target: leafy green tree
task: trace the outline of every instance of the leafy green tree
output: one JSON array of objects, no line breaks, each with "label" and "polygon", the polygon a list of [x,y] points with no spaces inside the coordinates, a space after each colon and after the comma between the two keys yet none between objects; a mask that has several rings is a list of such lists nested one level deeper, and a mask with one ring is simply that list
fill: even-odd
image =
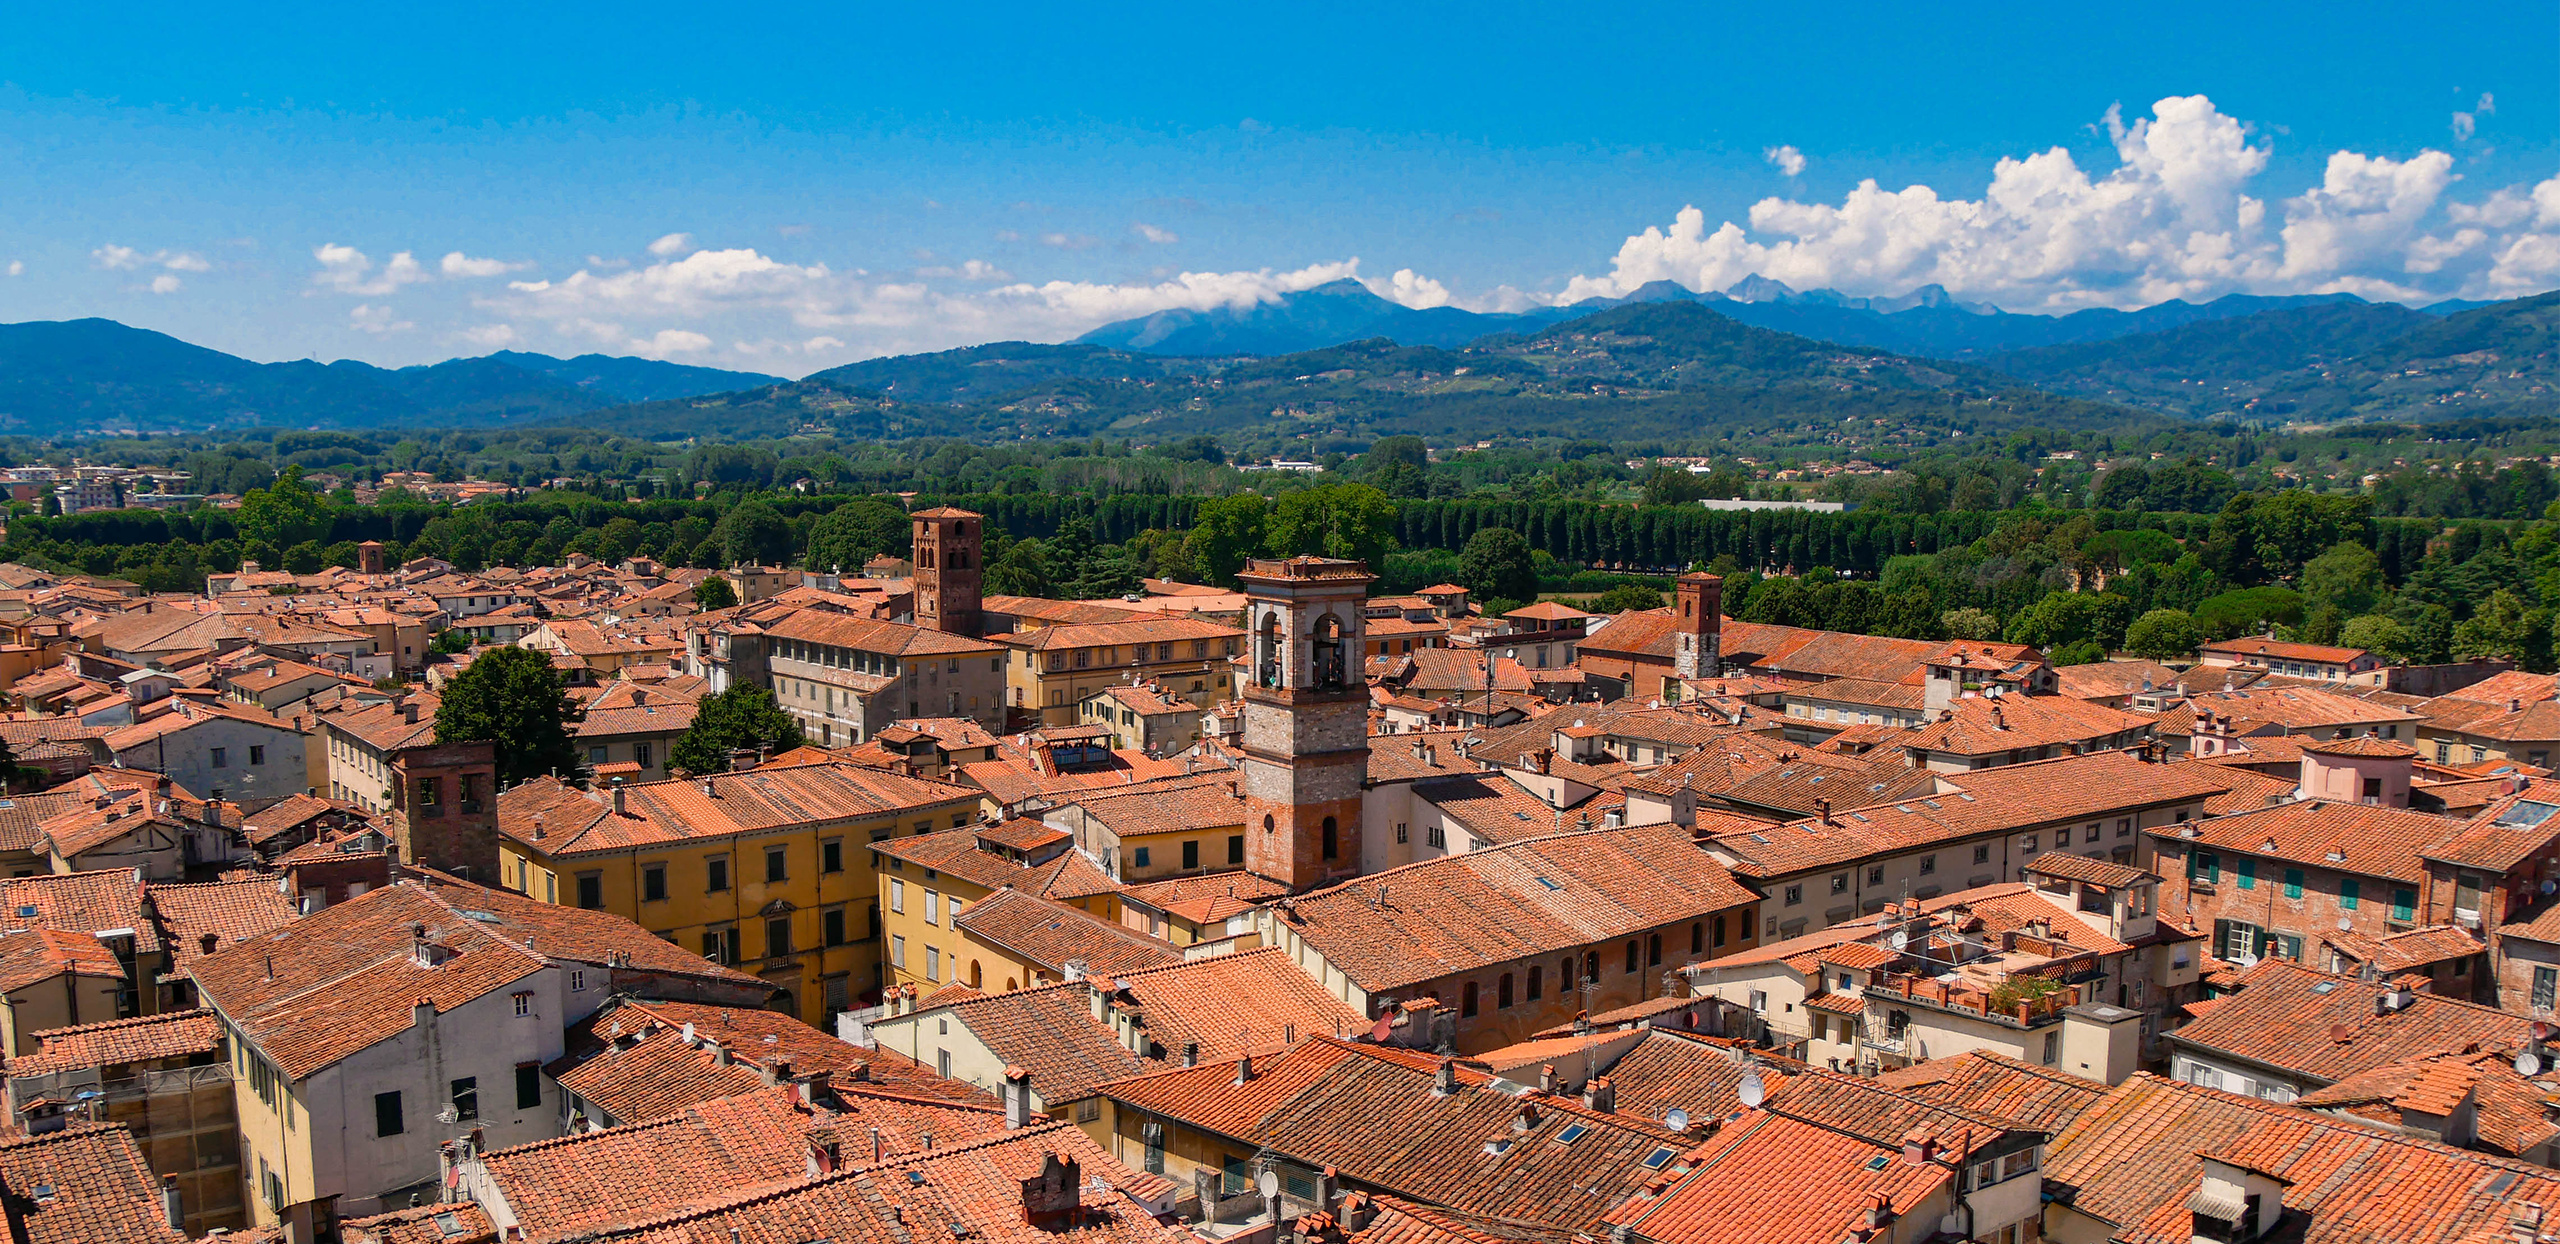
[{"label": "leafy green tree", "polygon": [[250,490],[244,497],[234,520],[244,540],[257,541],[284,548],[320,538],[328,531],[323,497],[303,483],[302,468],[290,465],[271,487]]},{"label": "leafy green tree", "polygon": [[1267,498],[1255,493],[1246,493],[1204,501],[1197,510],[1189,542],[1192,559],[1205,582],[1221,586],[1230,585],[1246,560],[1265,547],[1271,506]]},{"label": "leafy green tree", "polygon": [[501,780],[511,784],[552,772],[574,775],[582,768],[567,726],[577,709],[565,692],[565,680],[546,652],[510,646],[487,650],[448,683],[436,719],[436,737],[440,742],[495,741]]},{"label": "leafy green tree", "polygon": [[993,594],[1042,597],[1049,596],[1055,589],[1055,578],[1045,543],[1036,539],[1025,539],[1011,542],[987,558],[983,585],[985,591]]},{"label": "leafy green tree", "polygon": [[1967,640],[1990,640],[2002,633],[1998,618],[1988,611],[1977,607],[1963,607],[1946,611],[1940,615],[1939,621],[1949,638]]},{"label": "leafy green tree", "polygon": [[2258,631],[2270,623],[2292,626],[2300,624],[2304,615],[2303,600],[2299,593],[2281,587],[2254,587],[2221,593],[2202,602],[2193,612],[2195,622],[2208,638],[2225,639]]},{"label": "leafy green tree", "polygon": [[2081,643],[2095,643],[2103,649],[2121,641],[2134,615],[2131,600],[2113,593],[2058,592],[2050,594],[2014,615],[2005,631],[2008,642],[2030,644],[2050,651]]},{"label": "leafy green tree", "polygon": [[770,689],[743,684],[699,700],[693,724],[672,744],[667,758],[670,767],[697,775],[727,770],[732,751],[760,749],[778,753],[802,746],[805,740],[797,722],[780,709]]},{"label": "leafy green tree", "polygon": [[2517,592],[2501,588],[2480,605],[2473,617],[2454,626],[2451,653],[2455,660],[2502,658],[2513,660],[2525,668],[2539,671],[2551,669],[2551,610],[2530,608]]},{"label": "leafy green tree", "polygon": [[1768,624],[1818,629],[1823,621],[1814,592],[1799,579],[1787,577],[1774,577],[1764,581],[1752,592],[1740,620]]},{"label": "leafy green tree", "polygon": [[2338,638],[2339,645],[2375,652],[2395,664],[2417,663],[2423,660],[2416,633],[2388,615],[2372,614],[2348,620],[2341,629]]},{"label": "leafy green tree", "polygon": [[1526,602],[1535,599],[1538,589],[1538,576],[1529,545],[1519,533],[1506,527],[1488,527],[1475,532],[1461,552],[1459,581],[1476,596],[1487,601]]},{"label": "leafy green tree", "polygon": [[806,568],[858,576],[868,559],[883,554],[905,556],[912,547],[912,521],[899,505],[876,498],[861,498],[844,504],[817,519],[809,532]]},{"label": "leafy green tree", "polygon": [[2380,560],[2372,549],[2360,543],[2338,543],[2304,564],[2299,581],[2300,589],[2310,608],[2330,607],[2349,617],[2371,612],[2384,601],[2388,590]]},{"label": "leafy green tree", "polygon": [[2156,660],[2163,660],[2189,655],[2204,639],[2191,615],[2182,610],[2162,608],[2146,612],[2128,627],[2125,636],[2125,647],[2135,655]]},{"label": "leafy green tree", "polygon": [[730,608],[738,603],[737,592],[726,578],[716,573],[702,579],[693,591],[693,598],[699,608],[708,611]]},{"label": "leafy green tree", "polygon": [[473,641],[469,632],[456,628],[450,628],[438,633],[429,645],[431,654],[448,655],[464,652],[472,646]]},{"label": "leafy green tree", "polygon": [[[746,500],[731,508],[713,527],[710,538],[723,565],[787,563],[793,544],[789,524],[773,506],[761,500]],[[696,561],[700,560],[703,552],[696,550]]]},{"label": "leafy green tree", "polygon": [[2105,646],[2094,640],[2085,639],[2064,645],[2053,650],[2049,655],[2052,664],[2059,667],[2100,663],[2106,660],[2108,654]]},{"label": "leafy green tree", "polygon": [[1283,497],[1274,508],[1267,525],[1267,545],[1276,556],[1306,555],[1363,560],[1373,567],[1383,566],[1386,554],[1394,548],[1395,508],[1382,491],[1364,484],[1332,484],[1303,489]]},{"label": "leafy green tree", "polygon": [[1664,597],[1658,590],[1639,584],[1620,584],[1609,589],[1600,596],[1593,606],[1593,612],[1601,614],[1615,614],[1629,611],[1655,609],[1664,606]]},{"label": "leafy green tree", "polygon": [[1647,475],[1642,492],[1642,504],[1649,506],[1691,505],[1714,494],[1710,489],[1708,478],[1677,466],[1659,465]]}]

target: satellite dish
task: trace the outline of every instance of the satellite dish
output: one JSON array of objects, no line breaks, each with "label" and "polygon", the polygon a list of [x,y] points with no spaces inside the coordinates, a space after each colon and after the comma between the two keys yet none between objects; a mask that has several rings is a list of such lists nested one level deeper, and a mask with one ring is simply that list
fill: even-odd
[{"label": "satellite dish", "polygon": [[2518,1054],[2513,1064],[2514,1069],[2520,1076],[2531,1077],[2539,1074],[2541,1069],[2541,1061],[2538,1055],[2529,1050]]},{"label": "satellite dish", "polygon": [[1745,1072],[1737,1085],[1737,1097],[1745,1107],[1757,1109],[1766,1101],[1766,1086],[1758,1071],[1754,1069]]},{"label": "satellite dish", "polygon": [[1665,1125],[1672,1131],[1683,1131],[1689,1126],[1690,1118],[1687,1112],[1683,1109],[1675,1107],[1668,1111],[1664,1118]]},{"label": "satellite dish", "polygon": [[2350,917],[2342,915],[2337,918],[2337,929],[2342,932],[2351,932],[2353,928],[2353,923]]},{"label": "satellite dish", "polygon": [[1897,929],[1890,935],[1889,942],[1891,948],[1898,952],[1903,950],[1907,947],[1909,935],[1906,930]]},{"label": "satellite dish", "polygon": [[1277,1196],[1281,1186],[1278,1174],[1271,1170],[1265,1170],[1257,1176],[1256,1185],[1261,1194],[1266,1197]]}]

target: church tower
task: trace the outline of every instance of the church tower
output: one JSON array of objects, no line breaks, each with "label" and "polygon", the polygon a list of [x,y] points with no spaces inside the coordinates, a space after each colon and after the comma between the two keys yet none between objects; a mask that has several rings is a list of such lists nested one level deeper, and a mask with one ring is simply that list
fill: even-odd
[{"label": "church tower", "polygon": [[1238,576],[1248,597],[1249,657],[1242,737],[1244,793],[1249,798],[1246,869],[1299,892],[1348,879],[1360,873],[1362,796],[1368,758],[1364,602],[1373,579],[1362,561],[1302,557],[1252,560]]},{"label": "church tower", "polygon": [[1681,679],[1712,678],[1720,674],[1721,577],[1703,572],[1691,572],[1676,579],[1674,673]]},{"label": "church tower", "polygon": [[982,515],[948,506],[914,512],[912,554],[916,626],[977,639],[983,632],[980,548]]}]

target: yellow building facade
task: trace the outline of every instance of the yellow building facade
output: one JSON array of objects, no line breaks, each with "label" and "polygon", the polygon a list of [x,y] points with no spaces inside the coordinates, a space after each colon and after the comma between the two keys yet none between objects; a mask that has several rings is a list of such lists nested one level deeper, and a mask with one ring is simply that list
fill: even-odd
[{"label": "yellow building facade", "polygon": [[1202,708],[1229,698],[1235,686],[1229,660],[1241,651],[1243,631],[1195,616],[1124,622],[1046,625],[1022,632],[987,637],[1010,650],[1005,676],[1008,707],[1049,727],[1078,724],[1081,702],[1099,691],[1134,680],[1159,682],[1171,694]]},{"label": "yellow building facade", "polygon": [[959,922],[969,908],[1004,886],[1076,907],[1105,921],[1119,922],[1118,885],[1071,848],[1070,836],[1034,821],[1012,822],[874,843],[870,853],[882,922],[882,979],[887,986],[911,986],[926,994],[953,982],[991,993],[1038,984],[1038,971],[1005,949],[973,940]]}]

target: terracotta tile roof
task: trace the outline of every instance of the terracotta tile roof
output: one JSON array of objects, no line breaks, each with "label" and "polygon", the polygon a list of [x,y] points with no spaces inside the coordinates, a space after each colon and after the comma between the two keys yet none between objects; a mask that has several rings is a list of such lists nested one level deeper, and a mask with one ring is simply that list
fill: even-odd
[{"label": "terracotta tile roof", "polygon": [[2425,856],[2430,848],[2454,836],[2461,825],[2448,819],[2394,808],[2313,800],[2287,804],[2176,826],[2156,827],[2146,831],[2155,838],[2186,841],[2204,849],[2242,853],[2417,884],[2426,876]]},{"label": "terracotta tile roof", "polygon": [[[2220,817],[2267,807],[2291,800],[2299,787],[2298,776],[2275,776],[2232,765],[2215,765],[2222,771],[2214,780],[2228,785],[2229,790],[2209,797],[2203,806],[2208,817]],[[2251,742],[2266,742],[2272,740],[2258,739]]]},{"label": "terracotta tile roof", "polygon": [[1183,760],[1149,758],[1136,751],[1112,751],[1110,762],[1061,771],[1044,771],[1000,751],[997,759],[965,763],[954,767],[955,780],[966,782],[1008,809],[1036,801],[1055,803],[1083,791],[1111,788],[1117,791],[1135,790],[1152,782],[1180,782],[1194,778],[1191,767],[1207,773],[1208,765],[1187,766]]},{"label": "terracotta tile roof", "polygon": [[366,819],[357,807],[349,803],[298,793],[245,817],[242,828],[251,845],[261,845],[321,817],[334,815],[345,818]]},{"label": "terracotta tile roof", "polygon": [[[825,1034],[790,1016],[771,1011],[693,1003],[617,998],[567,1031],[564,1055],[546,1069],[563,1087],[620,1121],[659,1119],[707,1101],[750,1093],[762,1086],[761,1059],[777,1054],[790,1060],[794,1074],[828,1071],[837,1083],[850,1087],[859,1077],[890,1093],[977,1106],[994,1105],[993,1097],[964,1084],[943,1079],[902,1059],[880,1055]],[[714,1042],[732,1049],[732,1061],[721,1065],[711,1047]],[[691,1023],[697,1044],[685,1044],[681,1032]]]},{"label": "terracotta tile roof", "polygon": [[1790,763],[1743,778],[1715,793],[1725,801],[1794,816],[1814,815],[1825,801],[1835,808],[1864,806],[1932,795],[1937,793],[1939,775],[1927,769],[1907,766],[1899,761],[1866,762],[1858,758],[1807,752]]},{"label": "terracotta tile roof", "polygon": [[2127,1244],[2187,1244],[2194,1220],[2185,1203],[2197,1189],[2202,1154],[2284,1179],[2288,1223],[2282,1238],[2306,1244],[2345,1244],[2387,1240],[2400,1244],[2453,1244],[2503,1238],[2509,1208],[2523,1201],[2553,1204],[2560,1184],[2547,1169],[2388,1134],[2364,1124],[2137,1073],[2080,1114],[2048,1145],[2044,1174],[2049,1185],[2075,1189],[2071,1205]]},{"label": "terracotta tile roof", "polygon": [[1041,864],[1023,864],[1010,856],[985,849],[979,842],[980,827],[971,826],[912,837],[893,838],[869,844],[871,851],[907,864],[952,875],[992,890],[1009,887],[1043,898],[1066,900],[1113,892],[1120,886],[1080,851],[1068,850]]},{"label": "terracotta tile roof", "polygon": [[217,947],[231,945],[285,926],[296,917],[295,904],[280,888],[280,876],[256,875],[225,881],[190,884],[152,884],[145,891],[152,912],[168,946],[172,970],[183,975],[205,956],[202,940],[208,935],[217,938]]},{"label": "terracotta tile roof", "polygon": [[1975,1051],[1948,1058],[1933,1059],[1907,1067],[1881,1072],[1874,1081],[1905,1095],[1999,1120],[2011,1127],[2056,1133],[2108,1093],[2105,1084],[1990,1052]]},{"label": "terracotta tile roof", "polygon": [[478,1161],[492,1188],[531,1240],[553,1240],[727,1203],[742,1195],[805,1182],[812,1145],[836,1144],[847,1162],[873,1163],[869,1130],[878,1128],[883,1154],[918,1153],[929,1136],[935,1148],[990,1138],[1004,1133],[1004,1113],[1000,1107],[900,1097],[852,1085],[830,1085],[803,1101],[799,1085],[787,1084],[700,1103],[663,1118],[488,1152]]},{"label": "terracotta tile roof", "polygon": [[33,1138],[0,1138],[0,1205],[13,1244],[185,1244],[188,1237],[165,1223],[157,1182],[124,1124],[81,1125]]},{"label": "terracotta tile roof", "polygon": [[2246,689],[2204,692],[2191,697],[2186,708],[2167,715],[2174,717],[2207,712],[2232,718],[2237,722],[2265,723],[2290,733],[2417,721],[2419,714],[2326,689],[2306,687],[2251,687]]},{"label": "terracotta tile roof", "polygon": [[2127,696],[2141,692],[2147,679],[2155,691],[2173,693],[2179,671],[2153,661],[2107,661],[2057,668],[2057,694],[2070,698],[2089,700]]},{"label": "terracotta tile roof", "polygon": [[765,623],[765,631],[775,638],[912,658],[976,655],[983,656],[1003,651],[999,644],[912,625],[864,618],[829,609],[806,608]]},{"label": "terracotta tile roof", "polygon": [[184,833],[182,824],[171,815],[155,814],[154,795],[135,790],[114,796],[101,808],[95,801],[71,808],[36,826],[36,846],[39,851],[50,851],[66,859],[75,859],[148,827],[157,826],[161,835],[174,844]]},{"label": "terracotta tile roof", "polygon": [[[2371,1069],[2302,1096],[2297,1103],[2305,1109],[2333,1109],[2394,1126],[2442,1126],[2468,1099],[2474,1106],[2473,1125],[2480,1143],[2508,1157],[2528,1157],[2560,1137],[2560,1124],[2551,1119],[2544,1088],[2518,1073],[2507,1056],[2494,1052],[2436,1054]],[[2410,1114],[2433,1116],[2427,1120],[2407,1119]]]},{"label": "terracotta tile roof", "polygon": [[1661,1193],[1643,1192],[1607,1215],[1607,1222],[1658,1244],[1724,1244],[1733,1240],[1760,1244],[1835,1244],[1866,1224],[1865,1212],[1881,1199],[1899,1207],[1921,1204],[1950,1183],[1956,1171],[1939,1163],[1904,1163],[1899,1140],[1886,1144],[1757,1109],[1728,1121],[1715,1136],[1685,1151],[1671,1169],[1682,1173]]},{"label": "terracotta tile roof", "polygon": [[322,712],[317,718],[324,730],[334,730],[359,740],[377,751],[387,752],[435,743],[434,723],[440,707],[440,697],[431,691],[412,691],[403,703],[418,707],[416,722],[407,721],[404,705],[377,701],[359,702],[353,707]]},{"label": "terracotta tile roof", "polygon": [[[1157,1214],[1169,1212],[1174,1188],[1169,1180],[1120,1165],[1071,1124],[1049,1124],[933,1151],[772,1188],[743,1191],[719,1204],[628,1224],[581,1238],[601,1243],[629,1239],[658,1244],[723,1244],[744,1238],[758,1244],[797,1244],[801,1241],[913,1241],[917,1244],[948,1244],[953,1240],[1024,1242],[1047,1239],[1062,1244],[1197,1244],[1186,1229],[1162,1224]],[[1052,1230],[1025,1226],[1022,1184],[1075,1162],[1080,1225]]]},{"label": "terracotta tile roof", "polygon": [[988,844],[1017,851],[1035,851],[1070,838],[1072,834],[1037,820],[1018,818],[983,827],[977,830],[978,837]]},{"label": "terracotta tile roof", "polygon": [[[1335,1167],[1347,1181],[1452,1209],[1565,1227],[1596,1229],[1607,1212],[1657,1173],[1642,1162],[1658,1149],[1684,1150],[1689,1142],[1653,1123],[1621,1113],[1592,1112],[1573,1099],[1520,1099],[1490,1088],[1492,1076],[1461,1064],[1453,1069],[1458,1090],[1444,1097],[1432,1091],[1439,1058],[1415,1052],[1317,1037],[1255,1070],[1253,1078],[1238,1085],[1233,1063],[1170,1071],[1109,1085],[1104,1093],[1116,1103],[1316,1168]],[[1529,1127],[1517,1130],[1525,1105],[1537,1112]],[[1573,1126],[1583,1130],[1570,1144],[1558,1137]]]},{"label": "terracotta tile roof", "polygon": [[1283,918],[1295,933],[1362,988],[1374,994],[1517,960],[1543,956],[1750,904],[1758,898],[1693,845],[1687,832],[1669,824],[1550,836],[1408,865],[1279,903]]},{"label": "terracotta tile roof", "polygon": [[1617,1113],[1647,1120],[1664,1120],[1675,1107],[1697,1121],[1729,1115],[1744,1108],[1737,1095],[1744,1076],[1756,1070],[1766,1091],[1776,1092],[1802,1064],[1719,1038],[1659,1027],[1647,1029],[1640,1042],[1604,1070],[1613,1089]]},{"label": "terracotta tile roof", "polygon": [[2414,758],[2417,754],[2416,749],[2404,743],[2365,736],[2358,736],[2342,740],[2304,742],[2300,747],[2303,752],[2321,755],[2376,758]]},{"label": "terracotta tile roof", "polygon": [[2499,799],[2472,816],[2458,832],[2424,849],[2426,857],[2463,866],[2506,872],[2545,852],[2560,832],[2560,821],[2552,815],[2560,809],[2560,780],[2522,779],[2522,789]]},{"label": "terracotta tile roof", "polygon": [[976,940],[1009,952],[1063,979],[1070,961],[1080,961],[1091,974],[1112,976],[1182,962],[1182,952],[1171,944],[1065,904],[1005,887],[970,905],[953,923]]},{"label": "terracotta tile roof", "polygon": [[138,954],[157,954],[163,946],[157,932],[142,910],[144,888],[130,868],[0,879],[0,930],[50,928],[79,933],[133,932]]},{"label": "terracotta tile roof", "polygon": [[2094,746],[2123,735],[2147,736],[2155,719],[2063,696],[2006,695],[1996,698],[1970,698],[1958,700],[1936,720],[1915,728],[1894,739],[1896,745],[1913,750],[1967,757],[1994,756],[2021,749],[2036,749],[2077,743]]},{"label": "terracotta tile roof", "polygon": [[[1507,1217],[1467,1214],[1365,1191],[1344,1194],[1342,1215],[1365,1213],[1368,1221],[1360,1230],[1343,1236],[1343,1244],[1576,1244],[1589,1236],[1573,1228],[1526,1222]],[[1312,1216],[1298,1220],[1302,1231],[1315,1220]],[[1327,1238],[1320,1232],[1310,1235],[1310,1240]]]},{"label": "terracotta tile roof", "polygon": [[2270,638],[2252,636],[2228,640],[2210,641],[2200,645],[2198,651],[2205,653],[2227,653],[2239,656],[2306,662],[2346,664],[2369,655],[2368,650],[2275,640]]},{"label": "terracotta tile roof", "polygon": [[2373,1068],[2434,1052],[2477,1047],[2511,1054],[2528,1040],[2530,1017],[2423,992],[2410,992],[2405,1010],[2380,1010],[2375,1002],[2383,987],[2315,971],[2280,960],[2268,960],[2249,973],[2246,985],[2207,1015],[2166,1035],[2175,1044],[2275,1069],[2299,1081],[2334,1083]]},{"label": "terracotta tile roof", "polygon": [[1857,809],[1835,806],[1830,824],[1811,818],[1749,832],[1715,834],[1714,849],[1737,858],[1736,871],[1747,875],[1771,876],[1832,866],[1876,855],[2051,823],[2096,819],[2163,805],[2198,802],[2227,788],[2222,773],[2210,766],[2151,764],[2123,752],[2104,753],[1998,767],[1942,776],[1956,791]]},{"label": "terracotta tile roof", "polygon": [[931,736],[946,750],[993,747],[999,739],[975,721],[967,718],[912,718],[898,720],[893,724]]},{"label": "terracotta tile roof", "polygon": [[[466,1202],[434,1203],[356,1219],[341,1219],[338,1225],[342,1244],[496,1244],[498,1232],[480,1206]],[[235,1233],[230,1240],[246,1244],[242,1235]]]},{"label": "terracotta tile roof", "polygon": [[[1243,630],[1191,614],[1129,619],[1125,611],[1111,610],[1112,621],[1070,621],[989,637],[989,643],[1036,651],[1189,641],[1210,641],[1212,657],[1224,657],[1223,649],[1215,646],[1219,641],[1242,638]],[[1178,649],[1177,656],[1189,656],[1189,649]]]},{"label": "terracotta tile roof", "polygon": [[[606,794],[582,791],[551,778],[539,778],[504,791],[499,798],[499,829],[509,837],[554,857],[835,823],[975,803],[975,793],[958,786],[840,763],[772,766],[689,779],[623,785],[624,812],[616,815]],[[542,837],[534,838],[538,818]]]},{"label": "terracotta tile roof", "polygon": [[1122,903],[1149,907],[1199,923],[1221,921],[1289,892],[1287,886],[1240,870],[1208,873],[1129,885],[1122,890]]},{"label": "terracotta tile roof", "polygon": [[2126,889],[2147,882],[2158,882],[2162,878],[2145,870],[2107,860],[2056,850],[2040,854],[2022,867],[2022,871],[2030,875],[2072,880],[2116,890]]},{"label": "terracotta tile roof", "polygon": [[[1603,826],[1605,813],[1622,807],[1625,799],[1619,793],[1605,790],[1564,808],[1555,808],[1502,772],[1491,772],[1417,782],[1412,788],[1415,799],[1433,806],[1483,842],[1498,845]],[[1563,772],[1564,762],[1558,761],[1550,771]]]},{"label": "terracotta tile roof", "polygon": [[36,1053],[7,1059],[10,1076],[33,1076],[208,1054],[220,1048],[221,1032],[219,1021],[210,1010],[188,1010],[36,1032],[40,1047]]},{"label": "terracotta tile roof", "polygon": [[2329,945],[2357,964],[2371,964],[2388,977],[2415,968],[2467,959],[2481,954],[2488,948],[2477,934],[2454,925],[2438,925],[2406,930],[2376,939],[2343,930],[2320,933],[2316,940]]},{"label": "terracotta tile roof", "polygon": [[0,936],[0,993],[12,992],[65,974],[122,980],[128,975],[113,951],[89,934],[36,927]]},{"label": "terracotta tile roof", "polygon": [[[1483,649],[1419,648],[1408,654],[1397,654],[1397,660],[1409,663],[1411,672],[1400,683],[1405,691],[1436,699],[1467,691],[1481,695],[1487,687],[1487,654]],[[1511,657],[1490,656],[1492,685],[1495,690],[1527,693],[1535,688],[1527,668]]]},{"label": "terracotta tile roof", "polygon": [[1062,800],[1061,805],[1080,809],[1087,820],[1109,829],[1122,838],[1243,826],[1250,814],[1246,801],[1234,790],[1232,776],[1222,770],[1186,778],[1150,783],[1145,791],[1127,792],[1105,789]]}]

